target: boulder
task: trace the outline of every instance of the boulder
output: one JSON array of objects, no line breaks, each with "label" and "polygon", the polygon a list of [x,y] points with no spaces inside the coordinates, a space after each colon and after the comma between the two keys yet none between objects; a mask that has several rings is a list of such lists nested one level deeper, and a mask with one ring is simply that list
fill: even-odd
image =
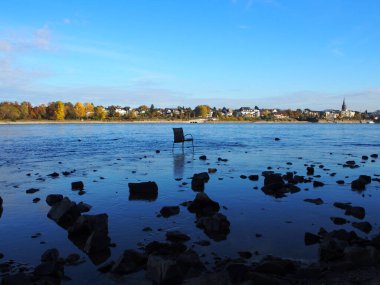
[{"label": "boulder", "polygon": [[69,198],[65,197],[60,202],[53,204],[53,205],[48,213],[48,217],[64,228],[68,228],[70,226],[77,220],[80,215],[80,212],[76,204],[77,203],[71,202]]},{"label": "boulder", "polygon": [[354,179],[351,183],[351,189],[354,190],[361,191],[365,190],[365,186],[366,184],[363,180],[359,179],[355,180]]},{"label": "boulder", "polygon": [[352,207],[351,204],[352,203],[350,203],[334,202],[333,206],[340,209],[346,210],[351,207]]},{"label": "boulder", "polygon": [[359,177],[359,181],[360,180],[365,184],[369,184],[373,181],[372,180],[371,176],[365,175],[360,175]]},{"label": "boulder", "polygon": [[368,160],[370,158],[366,155],[363,155],[362,158],[362,160]]},{"label": "boulder", "polygon": [[268,258],[265,258],[254,268],[255,272],[256,272],[273,275],[284,276],[288,274],[294,273],[296,271],[297,267],[296,263],[290,260],[278,258],[270,257],[266,257]]},{"label": "boulder", "polygon": [[[217,272],[209,273],[202,275],[198,277],[188,279],[183,282],[183,285],[231,285],[228,272],[224,271],[220,271],[222,272]],[[265,284],[263,283],[256,283],[259,284]]]},{"label": "boulder", "polygon": [[198,192],[194,200],[188,204],[188,210],[193,213],[195,213],[199,216],[204,216],[211,215],[214,213],[219,211],[220,209],[219,203],[216,202],[210,199],[206,193],[200,192],[199,194]]},{"label": "boulder", "polygon": [[372,225],[368,222],[353,222],[352,225],[355,228],[360,229],[358,230],[362,231],[367,234],[372,231]]},{"label": "boulder", "polygon": [[371,154],[370,157],[373,158],[378,158],[378,154]]},{"label": "boulder", "polygon": [[166,238],[168,241],[175,242],[185,242],[191,239],[190,238],[188,235],[187,235],[181,232],[177,231],[170,231],[166,232]]},{"label": "boulder", "polygon": [[148,255],[154,254],[159,255],[177,255],[181,253],[186,251],[187,247],[182,243],[164,243],[156,241],[153,241],[145,246],[145,254]]},{"label": "boulder", "polygon": [[77,206],[81,214],[82,213],[89,212],[91,210],[92,206],[88,204],[83,202],[79,202]]},{"label": "boulder", "polygon": [[204,191],[204,184],[208,182],[210,177],[209,176],[207,172],[201,172],[203,173],[194,174],[192,178],[191,185],[192,190],[197,191]]},{"label": "boulder", "polygon": [[55,178],[59,177],[59,173],[55,172],[48,174],[47,176],[54,178]]},{"label": "boulder", "polygon": [[306,232],[304,237],[304,241],[305,245],[312,245],[320,242],[320,237],[317,235],[313,234],[309,232]]},{"label": "boulder", "polygon": [[336,183],[340,185],[346,184],[345,183],[345,181],[343,180],[337,180]]},{"label": "boulder", "polygon": [[310,176],[314,175],[314,167],[307,167],[307,175]]},{"label": "boulder", "polygon": [[197,222],[197,227],[202,228],[207,236],[216,241],[218,241],[225,240],[230,231],[230,223],[224,215],[219,213],[215,213],[215,214],[211,216],[203,217],[199,218]]},{"label": "boulder", "polygon": [[13,275],[3,276],[0,280],[3,282],[0,284],[5,285],[31,285],[36,283],[32,282],[32,277],[24,273],[18,273]]},{"label": "boulder", "polygon": [[75,181],[77,182],[72,182],[71,185],[72,190],[83,190],[84,188],[84,183],[81,181]]},{"label": "boulder", "polygon": [[351,206],[346,209],[345,214],[346,215],[352,216],[359,219],[364,219],[365,215],[365,209],[363,207],[357,206]]},{"label": "boulder", "polygon": [[171,216],[179,214],[180,210],[180,207],[178,206],[165,206],[161,208],[160,212],[163,217],[167,218]]},{"label": "boulder", "polygon": [[55,248],[51,249],[49,249],[44,252],[41,257],[41,262],[57,262],[59,258],[59,251]]},{"label": "boulder", "polygon": [[154,182],[148,181],[150,182],[132,183],[128,183],[129,189],[129,200],[142,200],[153,201],[157,199],[158,193],[158,187],[156,183]]},{"label": "boulder", "polygon": [[144,255],[134,250],[125,250],[124,252],[115,263],[112,267],[111,272],[113,273],[122,275],[131,273],[136,272],[144,268],[145,264],[146,266],[147,259]]},{"label": "boulder", "polygon": [[216,173],[217,171],[217,169],[215,168],[208,168],[208,173]]},{"label": "boulder", "polygon": [[63,195],[57,194],[49,194],[46,198],[46,203],[50,206],[52,206],[57,203],[61,201],[62,201],[63,197]]},{"label": "boulder", "polygon": [[357,268],[363,266],[371,266],[377,264],[378,264],[379,260],[378,252],[376,250],[373,246],[368,246],[364,247],[360,246],[349,246],[351,247],[346,247],[343,253],[344,253],[344,259],[352,264],[353,264],[353,268]]}]

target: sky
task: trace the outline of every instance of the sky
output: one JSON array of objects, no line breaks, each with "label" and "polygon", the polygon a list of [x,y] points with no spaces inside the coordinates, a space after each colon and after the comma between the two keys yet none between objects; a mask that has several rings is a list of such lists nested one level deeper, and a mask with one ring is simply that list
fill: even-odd
[{"label": "sky", "polygon": [[91,102],[104,105],[136,106],[153,104],[157,107],[195,106],[199,104],[207,104],[211,106],[237,108],[244,106],[267,108],[308,108],[316,110],[339,109],[345,97],[349,109],[374,111],[380,108],[380,6],[377,0],[167,0],[0,0],[0,101],[27,101],[38,104],[54,101]]}]

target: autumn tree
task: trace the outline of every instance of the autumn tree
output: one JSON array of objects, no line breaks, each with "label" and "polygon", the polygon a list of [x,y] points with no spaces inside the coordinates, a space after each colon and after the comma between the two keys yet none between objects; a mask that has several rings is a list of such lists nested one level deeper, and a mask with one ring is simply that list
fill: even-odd
[{"label": "autumn tree", "polygon": [[103,106],[96,106],[94,109],[94,118],[98,120],[104,120],[106,117],[106,112]]},{"label": "autumn tree", "polygon": [[57,101],[55,104],[54,118],[57,120],[64,120],[65,118],[65,106],[63,102],[61,101]]},{"label": "autumn tree", "polygon": [[78,102],[74,105],[74,113],[76,118],[80,119],[85,117],[86,115],[86,109],[84,105],[82,103]]},{"label": "autumn tree", "polygon": [[68,103],[64,103],[65,117],[65,119],[67,119],[71,120],[76,119],[75,111],[74,110],[74,105],[70,102],[66,102]]},{"label": "autumn tree", "polygon": [[198,105],[194,110],[196,116],[199,117],[206,118],[209,113],[211,109],[209,106],[205,105]]},{"label": "autumn tree", "polygon": [[21,113],[20,115],[21,119],[29,119],[30,117],[30,111],[32,108],[31,104],[29,102],[25,102],[25,101],[21,103],[20,108],[20,113]]},{"label": "autumn tree", "polygon": [[85,109],[86,113],[86,117],[87,117],[91,116],[94,112],[94,105],[92,103],[88,103],[88,102],[84,104]]}]

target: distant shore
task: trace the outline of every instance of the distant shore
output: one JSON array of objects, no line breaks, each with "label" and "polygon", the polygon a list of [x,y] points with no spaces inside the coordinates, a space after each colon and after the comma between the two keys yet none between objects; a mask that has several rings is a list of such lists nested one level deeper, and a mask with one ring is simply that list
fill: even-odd
[{"label": "distant shore", "polygon": [[[290,120],[292,121],[266,121],[262,120],[256,121],[231,121],[225,120],[212,121],[200,119],[193,120],[186,121],[180,120],[147,120],[125,121],[109,121],[87,120],[83,121],[75,120],[53,121],[54,120],[31,120],[5,121],[0,121],[0,125],[12,125],[49,124],[174,124],[184,124],[197,123],[204,124],[202,123],[211,124],[227,123],[234,124],[234,123],[241,124],[247,124],[251,123],[256,124],[315,124],[314,122],[302,121]],[[316,123],[325,124],[367,124],[369,121],[351,120],[346,120],[332,121],[320,120]]]}]

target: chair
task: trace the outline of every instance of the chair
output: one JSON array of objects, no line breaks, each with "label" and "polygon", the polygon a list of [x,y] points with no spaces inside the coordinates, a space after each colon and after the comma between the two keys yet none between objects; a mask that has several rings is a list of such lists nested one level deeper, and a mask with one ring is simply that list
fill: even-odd
[{"label": "chair", "polygon": [[[191,141],[192,143],[193,153],[194,151],[194,140],[191,134],[188,134],[184,135],[183,128],[173,128],[174,136],[173,147],[173,151],[175,143],[182,143],[182,149],[184,149],[184,142]],[[186,136],[191,136],[188,138],[186,138]]]}]

